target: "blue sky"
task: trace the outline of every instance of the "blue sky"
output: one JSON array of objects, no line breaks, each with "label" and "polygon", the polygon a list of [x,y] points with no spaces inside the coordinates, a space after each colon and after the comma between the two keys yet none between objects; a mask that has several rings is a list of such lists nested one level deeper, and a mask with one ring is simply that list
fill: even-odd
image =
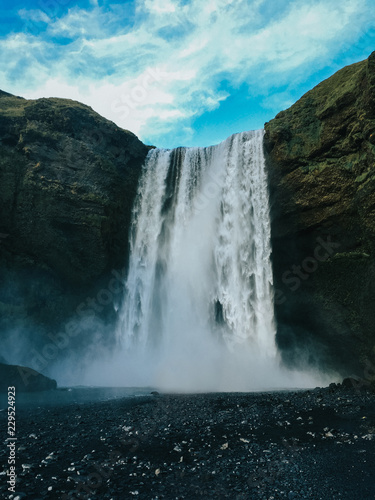
[{"label": "blue sky", "polygon": [[202,146],[218,143],[232,133],[259,128],[281,110],[287,108],[308,90],[345,65],[365,59],[375,48],[375,15],[372,0],[137,0],[120,2],[104,0],[15,0],[11,3],[0,0],[0,89],[31,99],[51,96],[75,99],[85,103],[123,128],[133,131],[146,143],[161,147]]}]

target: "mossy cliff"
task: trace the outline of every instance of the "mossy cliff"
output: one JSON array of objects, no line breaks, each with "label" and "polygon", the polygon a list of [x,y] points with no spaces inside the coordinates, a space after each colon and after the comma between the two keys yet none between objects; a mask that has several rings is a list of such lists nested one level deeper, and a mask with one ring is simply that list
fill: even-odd
[{"label": "mossy cliff", "polygon": [[374,376],[375,360],[375,135],[375,51],[368,60],[346,67],[304,95],[298,102],[265,125],[265,148],[270,182],[274,278],[276,291],[276,312],[278,323],[278,343],[284,349],[284,358],[291,363],[303,362],[307,359],[346,372],[354,371],[370,379],[371,365]]},{"label": "mossy cliff", "polygon": [[[3,337],[7,331],[27,330],[29,334],[38,326],[45,332],[54,331],[74,313],[76,307],[87,297],[92,297],[108,280],[111,270],[122,268],[127,260],[128,248],[128,234],[131,212],[141,168],[149,148],[142,144],[135,135],[118,127],[113,123],[101,117],[90,108],[77,102],[61,99],[26,100],[0,91],[0,330]],[[102,310],[103,315],[112,313],[109,307]]]}]

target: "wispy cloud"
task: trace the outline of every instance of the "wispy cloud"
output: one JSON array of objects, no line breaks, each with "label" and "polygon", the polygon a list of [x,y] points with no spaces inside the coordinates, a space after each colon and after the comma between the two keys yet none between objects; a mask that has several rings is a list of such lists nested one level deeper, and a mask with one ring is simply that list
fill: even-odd
[{"label": "wispy cloud", "polygon": [[[204,2],[197,0],[138,0],[108,7],[99,7],[95,0],[87,10],[73,7],[57,18],[42,10],[19,10],[20,16],[41,26],[39,32],[13,33],[0,40],[0,88],[32,98],[43,96],[57,96],[77,99],[90,105],[101,114],[152,142],[159,144],[162,136],[178,130],[179,141],[191,140],[191,122],[204,113],[215,109],[230,95],[229,88],[236,89],[246,82],[249,95],[253,93],[266,97],[260,102],[277,104],[277,98],[269,93],[291,81],[306,80],[314,72],[330,64],[336,54],[352,48],[368,29],[373,9],[368,0],[290,0],[208,0]],[[227,88],[223,92],[223,80]]]},{"label": "wispy cloud", "polygon": [[19,16],[27,21],[38,22],[48,23],[52,21],[51,20],[47,13],[39,9],[27,9],[23,8],[18,11]]}]

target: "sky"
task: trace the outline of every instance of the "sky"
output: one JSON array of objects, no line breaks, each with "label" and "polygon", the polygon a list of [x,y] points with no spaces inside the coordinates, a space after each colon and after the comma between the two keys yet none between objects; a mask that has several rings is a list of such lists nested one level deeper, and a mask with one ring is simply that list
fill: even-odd
[{"label": "sky", "polygon": [[105,0],[18,0],[8,1],[0,0],[0,89],[30,99],[45,97],[70,98],[84,103],[119,126],[135,133],[143,142],[165,148],[181,146],[206,146],[220,142],[233,133],[261,128],[280,111],[290,106],[307,91],[342,67],[367,58],[375,48],[375,12],[372,0],[134,0],[124,2]]}]

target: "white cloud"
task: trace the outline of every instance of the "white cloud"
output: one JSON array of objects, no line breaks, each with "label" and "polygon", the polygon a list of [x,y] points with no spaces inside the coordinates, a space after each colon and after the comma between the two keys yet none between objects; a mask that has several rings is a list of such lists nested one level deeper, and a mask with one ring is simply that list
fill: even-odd
[{"label": "white cloud", "polygon": [[174,2],[170,0],[145,0],[144,5],[146,10],[147,10],[152,14],[158,14],[162,15],[166,13],[171,13],[176,11],[176,6]]},{"label": "white cloud", "polygon": [[[157,142],[158,136],[178,128],[186,131],[186,138],[191,136],[190,119],[217,107],[229,94],[221,89],[223,79],[233,88],[246,82],[255,93],[267,96],[267,102],[275,101],[267,95],[272,87],[286,83],[294,78],[308,77],[314,71],[328,64],[337,50],[357,39],[365,28],[371,13],[368,0],[298,0],[275,2],[274,9],[270,9],[273,0],[193,0],[186,2],[179,0],[137,0],[135,8],[129,2],[110,11],[103,11],[94,0],[91,10],[72,8],[62,18],[50,21],[46,32],[37,36],[23,34],[11,35],[0,41],[0,83],[6,90],[32,98],[43,96],[58,96],[76,99],[86,103],[108,118],[144,137],[148,137]],[[34,10],[24,11],[20,12],[24,18],[44,20],[49,17]],[[70,37],[73,41],[67,45],[57,46],[52,42],[57,37]]]},{"label": "white cloud", "polygon": [[26,10],[28,9],[22,9],[18,11],[19,16],[23,19],[32,21],[37,22],[49,23],[51,20],[49,16],[44,12],[42,10],[36,9]]}]

